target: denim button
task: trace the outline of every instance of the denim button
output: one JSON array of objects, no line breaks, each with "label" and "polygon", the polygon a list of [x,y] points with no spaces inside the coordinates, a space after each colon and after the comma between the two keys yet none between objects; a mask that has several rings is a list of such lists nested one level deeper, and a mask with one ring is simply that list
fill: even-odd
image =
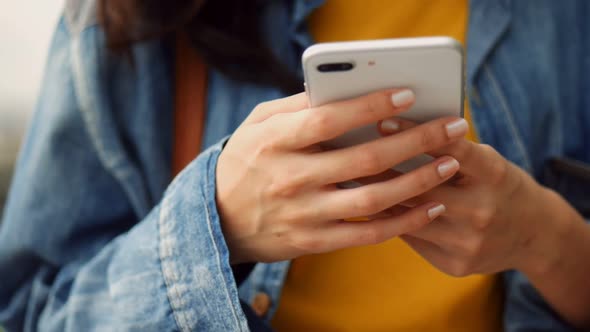
[{"label": "denim button", "polygon": [[251,306],[253,310],[257,315],[261,317],[265,315],[268,311],[270,307],[271,303],[271,300],[269,295],[261,292],[262,293],[257,293],[254,297],[251,303]]}]

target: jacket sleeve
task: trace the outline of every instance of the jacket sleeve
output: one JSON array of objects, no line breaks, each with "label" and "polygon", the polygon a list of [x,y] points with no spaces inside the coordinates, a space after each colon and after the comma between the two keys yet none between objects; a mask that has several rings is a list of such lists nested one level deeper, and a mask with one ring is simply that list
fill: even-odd
[{"label": "jacket sleeve", "polygon": [[130,330],[151,331],[247,331],[248,326],[238,298],[236,284],[232,273],[215,203],[215,166],[222,147],[220,143],[205,151],[184,170],[166,190],[161,200],[145,218],[138,220],[122,187],[99,159],[80,114],[70,58],[68,31],[62,19],[54,37],[38,105],[20,155],[0,230],[0,323],[10,331],[31,330],[56,331]]}]

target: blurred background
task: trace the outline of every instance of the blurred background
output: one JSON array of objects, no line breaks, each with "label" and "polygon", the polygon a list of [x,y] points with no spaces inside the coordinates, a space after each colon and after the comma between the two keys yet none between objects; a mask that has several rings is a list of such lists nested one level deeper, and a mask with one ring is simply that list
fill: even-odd
[{"label": "blurred background", "polygon": [[3,209],[6,193],[18,151],[27,123],[31,116],[36,101],[43,70],[45,59],[52,34],[62,9],[63,0],[44,0],[40,1],[28,0],[0,0],[0,56],[0,216]]}]

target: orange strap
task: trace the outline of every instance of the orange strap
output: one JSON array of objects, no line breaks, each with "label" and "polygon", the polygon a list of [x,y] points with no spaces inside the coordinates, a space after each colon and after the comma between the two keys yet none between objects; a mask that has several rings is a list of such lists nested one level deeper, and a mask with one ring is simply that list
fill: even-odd
[{"label": "orange strap", "polygon": [[202,59],[191,45],[185,33],[179,33],[176,40],[176,51],[175,72],[176,78],[174,126],[174,141],[172,169],[174,177],[195,158],[199,154],[201,147],[205,117],[207,69]]}]

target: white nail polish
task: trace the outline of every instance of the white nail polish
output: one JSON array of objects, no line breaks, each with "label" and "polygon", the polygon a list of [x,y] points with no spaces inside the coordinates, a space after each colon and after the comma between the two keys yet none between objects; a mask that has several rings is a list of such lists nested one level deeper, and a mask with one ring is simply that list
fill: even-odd
[{"label": "white nail polish", "polygon": [[412,103],[415,99],[415,95],[413,91],[406,89],[405,90],[401,90],[396,92],[392,94],[391,98],[392,102],[395,107],[401,107],[406,106]]},{"label": "white nail polish", "polygon": [[381,122],[381,130],[384,132],[388,133],[392,133],[397,131],[400,129],[400,125],[397,121],[390,119],[386,119]]},{"label": "white nail polish", "polygon": [[439,165],[438,164],[437,170],[439,174],[442,178],[446,178],[454,173],[459,168],[459,164],[457,160],[453,159],[444,162]]},{"label": "white nail polish", "polygon": [[440,204],[430,209],[429,209],[427,213],[428,213],[428,217],[432,220],[438,217],[443,214],[446,210],[446,208],[444,205]]},{"label": "white nail polish", "polygon": [[447,124],[446,127],[447,135],[451,138],[464,136],[467,133],[469,126],[466,120],[464,119],[460,119],[453,122]]}]

